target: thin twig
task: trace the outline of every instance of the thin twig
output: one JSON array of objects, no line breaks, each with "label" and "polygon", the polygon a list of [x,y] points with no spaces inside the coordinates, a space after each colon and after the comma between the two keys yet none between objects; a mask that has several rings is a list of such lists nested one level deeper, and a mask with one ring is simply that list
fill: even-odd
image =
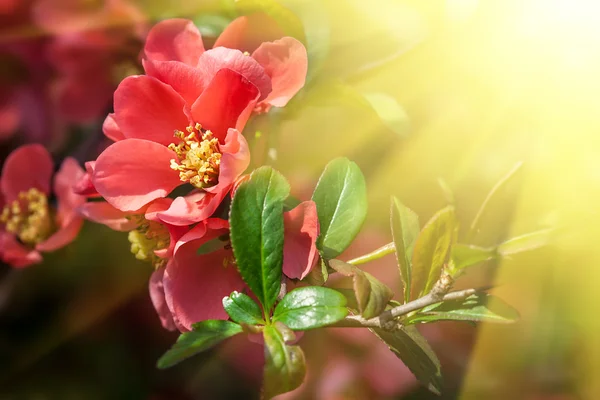
[{"label": "thin twig", "polygon": [[478,290],[473,288],[464,290],[451,292],[440,296],[436,295],[433,291],[426,295],[418,299],[383,312],[379,316],[369,319],[365,319],[358,315],[352,315],[348,316],[343,320],[334,325],[338,327],[365,327],[388,328],[393,319],[404,315],[430,305],[444,301],[464,299],[478,292]]}]

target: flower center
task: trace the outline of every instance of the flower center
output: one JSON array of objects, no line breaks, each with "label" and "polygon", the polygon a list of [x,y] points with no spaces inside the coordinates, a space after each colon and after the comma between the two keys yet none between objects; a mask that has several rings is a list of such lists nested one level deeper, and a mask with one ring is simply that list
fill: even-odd
[{"label": "flower center", "polygon": [[129,232],[128,239],[131,244],[131,252],[135,255],[136,259],[149,262],[156,268],[162,267],[166,264],[166,260],[157,256],[153,251],[164,249],[168,247],[170,242],[169,232],[163,225],[157,222],[147,220],[142,216],[136,216],[140,221],[137,228]]},{"label": "flower center", "polygon": [[181,181],[189,183],[198,188],[205,188],[217,185],[221,158],[218,139],[213,138],[211,130],[204,131],[199,123],[194,126],[190,126],[186,129],[188,134],[178,130],[175,131],[174,136],[180,139],[180,143],[176,145],[172,142],[168,147],[177,154],[177,160],[172,159],[170,167],[174,170],[179,171],[179,176]]},{"label": "flower center", "polygon": [[49,237],[53,229],[51,216],[46,195],[35,188],[32,188],[27,191],[20,192],[16,200],[9,204],[5,205],[0,215],[0,223],[4,224],[6,231],[15,235],[25,244],[34,245],[43,241]]}]

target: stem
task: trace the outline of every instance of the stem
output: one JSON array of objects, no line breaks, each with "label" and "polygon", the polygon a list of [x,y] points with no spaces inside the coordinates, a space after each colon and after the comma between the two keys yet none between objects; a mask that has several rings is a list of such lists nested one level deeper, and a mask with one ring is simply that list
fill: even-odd
[{"label": "stem", "polygon": [[385,256],[395,251],[395,246],[393,242],[391,242],[377,249],[370,253],[358,257],[348,261],[345,263],[356,265],[364,264],[365,263],[376,260]]},{"label": "stem", "polygon": [[476,293],[479,290],[471,288],[464,290],[451,292],[440,296],[433,291],[426,295],[418,299],[386,311],[376,317],[369,319],[365,319],[359,315],[352,315],[348,316],[343,320],[331,326],[340,327],[363,327],[382,328],[384,329],[389,328],[389,324],[393,319],[407,314],[420,309],[429,305],[445,301],[463,299]]}]

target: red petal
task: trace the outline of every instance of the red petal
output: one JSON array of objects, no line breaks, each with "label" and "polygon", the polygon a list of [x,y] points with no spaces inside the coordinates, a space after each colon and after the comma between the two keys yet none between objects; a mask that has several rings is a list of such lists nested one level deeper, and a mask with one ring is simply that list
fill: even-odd
[{"label": "red petal", "polygon": [[108,203],[106,202],[87,202],[76,209],[83,217],[91,221],[105,225],[116,231],[129,231],[134,229],[138,226],[136,222],[126,218],[129,214],[117,209]]},{"label": "red petal", "polygon": [[185,225],[189,225],[193,223],[202,221],[210,217],[217,209],[229,191],[229,188],[223,188],[225,189],[215,193],[202,192],[183,197],[177,197],[173,202],[168,210],[158,214],[159,218],[166,223],[179,226]]},{"label": "red petal", "polygon": [[26,267],[32,264],[39,263],[42,261],[42,255],[36,250],[29,250],[18,242],[14,237],[14,236],[5,232],[0,232],[0,257],[3,262],[16,268]]},{"label": "red petal", "polygon": [[145,76],[130,76],[122,81],[115,93],[114,99],[115,117],[119,127],[126,138],[133,138],[149,140],[166,145],[173,143],[173,135],[175,130],[184,130],[190,124],[184,112],[185,101],[174,89],[153,77]]},{"label": "red petal", "polygon": [[54,251],[65,246],[75,240],[82,226],[83,222],[83,218],[72,218],[69,223],[61,228],[46,240],[36,245],[36,250],[46,252]]},{"label": "red petal", "polygon": [[169,19],[158,23],[152,28],[148,34],[144,50],[146,57],[151,60],[162,61],[180,61],[193,66],[196,65],[200,56],[204,51],[201,34],[192,21],[184,19]]},{"label": "red petal", "polygon": [[159,316],[162,325],[165,329],[173,331],[177,329],[172,314],[167,305],[165,298],[165,293],[163,284],[164,268],[160,268],[152,273],[149,283],[150,298]]},{"label": "red petal", "polygon": [[108,147],[97,159],[92,181],[98,192],[113,206],[123,211],[135,211],[157,198],[165,197],[175,188],[181,184],[178,174],[170,168],[170,160],[176,158],[176,154],[164,146],[150,141],[135,139],[127,139],[115,143]]},{"label": "red petal", "polygon": [[262,43],[272,41],[280,38],[284,36],[284,32],[279,26],[275,20],[265,13],[255,13],[250,15],[238,17],[228,25],[215,42],[214,47],[220,46],[233,49],[237,49],[251,53],[257,49]]},{"label": "red petal", "polygon": [[250,153],[246,139],[236,129],[229,129],[224,143],[220,147],[222,154],[220,164],[218,184],[212,187],[204,189],[208,192],[215,193],[228,190],[236,180],[247,168],[250,162]]},{"label": "red petal", "polygon": [[315,263],[317,256],[316,240],[319,234],[319,226],[316,205],[313,201],[307,201],[300,204],[289,212],[284,213],[284,230],[285,228],[283,271],[289,278],[298,279],[303,279],[310,271]]},{"label": "red petal", "polygon": [[74,158],[68,157],[63,162],[60,169],[55,176],[54,181],[54,192],[57,196],[58,204],[57,222],[60,227],[64,227],[69,224],[77,215],[75,209],[86,202],[85,197],[75,193],[73,189],[73,184],[81,179],[86,174]]},{"label": "red petal", "polygon": [[113,141],[117,141],[125,139],[125,137],[121,131],[115,119],[114,113],[110,113],[106,118],[104,122],[102,127],[104,135]]},{"label": "red petal", "polygon": [[50,194],[50,183],[53,170],[53,162],[51,157],[47,150],[42,146],[38,144],[31,144],[22,146],[13,151],[7,158],[4,164],[0,181],[2,192],[4,194],[6,203],[11,202],[17,198],[19,192],[27,191],[32,188],[35,188],[46,194]]},{"label": "red petal", "polygon": [[164,61],[142,60],[144,67],[147,74],[158,79],[172,87],[175,91],[181,95],[188,105],[192,105],[204,89],[207,79],[203,70],[177,61]]},{"label": "red petal", "polygon": [[206,129],[211,130],[222,144],[229,128],[235,128],[242,131],[247,118],[245,111],[253,109],[258,93],[258,89],[245,78],[239,74],[229,69],[222,69],[215,76],[210,84],[198,99],[192,106],[192,115],[195,121],[200,123]]},{"label": "red petal", "polygon": [[290,37],[285,37],[274,42],[263,43],[251,56],[263,66],[267,74],[271,77],[273,90],[263,102],[279,107],[285,106],[290,99],[304,86],[308,67],[308,62],[306,49],[302,43],[295,39]]},{"label": "red petal", "polygon": [[172,262],[167,265],[164,278],[165,297],[169,307],[179,324],[179,329],[183,331],[190,330],[193,323],[210,319],[225,319],[229,318],[222,305],[222,299],[236,290],[242,290],[245,285],[234,264],[223,267],[224,260],[232,257],[232,250],[220,250],[207,254],[197,255],[198,247],[202,244],[202,240],[194,240],[183,245],[175,252]]},{"label": "red petal", "polygon": [[89,161],[85,163],[86,172],[73,184],[73,190],[76,194],[88,197],[98,197],[100,196],[93,185],[92,180],[91,181],[94,168],[95,161]]},{"label": "red petal", "polygon": [[259,101],[266,98],[272,90],[271,80],[261,65],[253,58],[244,54],[238,50],[222,47],[218,47],[207,51],[201,56],[198,64],[198,68],[204,71],[207,76],[210,79],[222,69],[225,68],[233,70],[243,76],[259,89],[260,95]]}]

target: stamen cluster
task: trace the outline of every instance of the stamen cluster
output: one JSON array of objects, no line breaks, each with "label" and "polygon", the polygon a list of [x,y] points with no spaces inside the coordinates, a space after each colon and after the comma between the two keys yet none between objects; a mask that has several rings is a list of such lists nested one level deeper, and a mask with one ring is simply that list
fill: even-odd
[{"label": "stamen cluster", "polygon": [[168,147],[177,154],[177,160],[172,159],[170,165],[173,170],[179,171],[179,176],[181,181],[189,183],[198,188],[205,188],[213,186],[217,184],[218,180],[221,155],[218,139],[214,138],[210,130],[204,131],[200,124],[186,128],[187,134],[178,130],[175,131],[174,136],[181,140],[179,144],[171,143]]},{"label": "stamen cluster", "polygon": [[5,230],[10,233],[15,234],[21,242],[30,245],[34,245],[43,241],[49,237],[52,232],[52,222],[48,205],[47,196],[36,188],[32,188],[27,191],[20,192],[17,199],[4,207],[0,215],[0,222],[5,225]]}]

